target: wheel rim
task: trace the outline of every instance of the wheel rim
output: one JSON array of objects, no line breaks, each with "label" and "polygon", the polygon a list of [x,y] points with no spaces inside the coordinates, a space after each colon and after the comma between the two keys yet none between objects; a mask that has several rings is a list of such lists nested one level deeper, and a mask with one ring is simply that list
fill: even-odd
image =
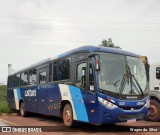
[{"label": "wheel rim", "polygon": [[64,114],[64,122],[70,124],[71,120],[71,113],[69,109],[65,109]]},{"label": "wheel rim", "polygon": [[154,118],[158,117],[158,113],[157,108],[155,105],[150,105],[150,110],[149,119],[156,119]]}]

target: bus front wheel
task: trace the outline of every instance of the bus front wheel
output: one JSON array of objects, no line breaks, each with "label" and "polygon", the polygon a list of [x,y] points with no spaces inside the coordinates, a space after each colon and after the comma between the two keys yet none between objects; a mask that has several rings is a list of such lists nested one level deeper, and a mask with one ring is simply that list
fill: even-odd
[{"label": "bus front wheel", "polygon": [[20,114],[22,117],[26,117],[27,116],[27,112],[25,110],[25,105],[23,101],[20,105]]},{"label": "bus front wheel", "polygon": [[72,127],[74,126],[73,113],[73,112],[72,108],[70,104],[66,104],[64,107],[63,112],[63,121],[65,126]]},{"label": "bus front wheel", "polygon": [[155,122],[160,120],[160,103],[159,103],[155,100],[151,100],[150,103],[150,113],[148,117],[148,120],[153,121]]}]

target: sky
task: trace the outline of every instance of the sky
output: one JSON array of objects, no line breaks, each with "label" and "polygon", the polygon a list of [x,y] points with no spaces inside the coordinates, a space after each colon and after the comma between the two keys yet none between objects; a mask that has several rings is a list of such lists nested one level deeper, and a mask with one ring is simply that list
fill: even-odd
[{"label": "sky", "polygon": [[117,46],[119,46],[124,50],[130,51],[138,54],[147,56],[149,60],[149,64],[160,61],[159,57],[160,49],[160,1],[158,0],[0,0],[0,83],[6,84],[8,73],[8,64],[12,64],[12,68],[17,71],[26,67],[34,63],[50,57],[53,57],[69,50],[86,45],[91,45],[98,46],[104,38],[105,39],[112,38],[113,43]]}]

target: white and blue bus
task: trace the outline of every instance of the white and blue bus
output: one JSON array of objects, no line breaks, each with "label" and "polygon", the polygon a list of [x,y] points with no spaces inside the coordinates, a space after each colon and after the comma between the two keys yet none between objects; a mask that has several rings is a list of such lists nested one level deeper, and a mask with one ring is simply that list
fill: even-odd
[{"label": "white and blue bus", "polygon": [[8,89],[7,93],[8,97],[8,102],[11,108],[19,110],[21,116],[27,116],[29,112],[62,117],[65,125],[68,126],[73,126],[76,121],[85,122],[95,124],[99,124],[123,122],[129,122],[144,119],[148,116],[150,103],[147,84],[145,69],[139,55],[119,49],[91,46],[83,46],[60,55],[54,58],[50,58],[44,61],[34,64],[29,67],[8,76]]}]

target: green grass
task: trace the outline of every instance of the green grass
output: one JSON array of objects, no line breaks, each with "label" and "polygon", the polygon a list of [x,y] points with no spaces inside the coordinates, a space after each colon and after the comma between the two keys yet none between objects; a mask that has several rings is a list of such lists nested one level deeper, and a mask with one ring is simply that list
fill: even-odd
[{"label": "green grass", "polygon": [[7,87],[4,85],[0,85],[0,114],[3,113],[7,113],[16,112],[8,106],[7,97]]}]

